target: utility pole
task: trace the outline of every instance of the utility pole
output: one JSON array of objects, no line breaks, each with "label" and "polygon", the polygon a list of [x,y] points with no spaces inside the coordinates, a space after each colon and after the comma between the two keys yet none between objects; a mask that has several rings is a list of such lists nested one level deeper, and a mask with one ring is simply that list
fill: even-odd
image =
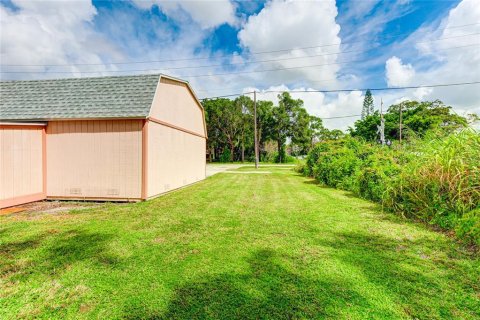
[{"label": "utility pole", "polygon": [[255,168],[258,169],[259,159],[258,160],[259,155],[258,148],[258,144],[257,125],[257,115],[256,96],[256,91],[252,92],[254,93],[254,140],[255,158]]},{"label": "utility pole", "polygon": [[380,115],[381,119],[380,130],[380,138],[382,146],[385,145],[385,133],[384,131],[385,127],[385,123],[383,115],[383,100],[381,97]]},{"label": "utility pole", "polygon": [[401,146],[402,138],[402,103],[400,103],[399,106],[400,109],[399,114],[399,142]]}]

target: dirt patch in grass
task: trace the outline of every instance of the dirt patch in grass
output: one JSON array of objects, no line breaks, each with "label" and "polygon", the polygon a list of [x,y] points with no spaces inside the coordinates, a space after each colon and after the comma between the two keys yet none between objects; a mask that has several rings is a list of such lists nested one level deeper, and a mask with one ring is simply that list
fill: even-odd
[{"label": "dirt patch in grass", "polygon": [[12,217],[16,219],[27,220],[36,219],[48,214],[53,215],[59,215],[67,213],[72,210],[77,210],[97,207],[101,205],[101,203],[91,202],[84,202],[62,201],[38,201],[34,202],[25,204],[0,210],[0,213],[3,215]]}]

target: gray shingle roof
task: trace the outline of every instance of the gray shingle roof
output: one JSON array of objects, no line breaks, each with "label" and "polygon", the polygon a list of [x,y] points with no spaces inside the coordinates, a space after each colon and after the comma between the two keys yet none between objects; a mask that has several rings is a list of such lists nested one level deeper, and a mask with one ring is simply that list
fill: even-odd
[{"label": "gray shingle roof", "polygon": [[66,119],[106,118],[123,118],[144,117],[148,116],[158,82],[160,78],[159,73],[149,75],[105,77],[23,81],[0,81],[0,120],[43,120]]}]

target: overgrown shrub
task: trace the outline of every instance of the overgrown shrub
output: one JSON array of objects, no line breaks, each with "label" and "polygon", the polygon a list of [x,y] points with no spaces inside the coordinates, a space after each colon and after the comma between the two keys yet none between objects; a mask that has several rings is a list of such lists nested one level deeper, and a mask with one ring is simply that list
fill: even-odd
[{"label": "overgrown shrub", "polygon": [[408,216],[412,216],[447,229],[453,229],[456,223],[463,215],[479,206],[480,202],[480,135],[472,130],[465,130],[441,139],[430,137],[414,146],[415,158],[404,165],[399,178],[391,186],[384,204],[388,207],[400,212]]},{"label": "overgrown shrub", "polygon": [[[280,163],[280,158],[278,152],[276,151],[268,153],[263,157],[263,162],[276,163]],[[294,157],[290,155],[286,154],[282,157],[282,161],[281,163],[291,163],[295,162],[295,157]]]},{"label": "overgrown shrub", "polygon": [[455,230],[458,236],[465,239],[470,242],[480,246],[480,208],[470,211],[465,214],[459,219],[457,224]]},{"label": "overgrown shrub", "polygon": [[369,144],[354,138],[347,138],[339,141],[323,142],[314,147],[308,155],[303,169],[303,174],[313,177],[321,183],[325,185],[351,191],[360,196],[383,204],[386,209],[439,226],[445,229],[456,230],[459,237],[479,243],[480,217],[478,211],[480,207],[480,133],[469,129],[446,136],[427,135],[424,140],[416,140],[403,147],[389,148]]},{"label": "overgrown shrub", "polygon": [[363,198],[379,202],[383,201],[386,192],[388,187],[400,172],[400,167],[398,161],[395,157],[395,152],[387,148],[377,147],[362,163],[361,167],[356,173],[354,189],[352,190]]},{"label": "overgrown shrub", "polygon": [[225,148],[219,158],[219,162],[226,163],[231,161],[231,151],[227,148]]},{"label": "overgrown shrub", "polygon": [[350,190],[352,174],[355,172],[360,162],[358,155],[361,142],[352,138],[348,138],[338,141],[331,141],[319,144],[313,148],[307,157],[306,163],[305,174],[313,177],[327,186],[338,187]]}]

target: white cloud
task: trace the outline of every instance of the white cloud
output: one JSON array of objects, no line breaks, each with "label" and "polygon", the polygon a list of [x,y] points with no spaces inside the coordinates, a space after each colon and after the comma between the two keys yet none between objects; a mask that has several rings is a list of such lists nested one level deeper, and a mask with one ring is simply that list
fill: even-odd
[{"label": "white cloud", "polygon": [[[0,5],[0,36],[1,58],[2,64],[37,64],[41,65],[50,64],[83,63],[101,63],[101,54],[116,55],[115,48],[105,39],[94,32],[91,23],[97,12],[94,6],[88,1],[62,2],[12,1],[19,10],[12,10]],[[48,67],[23,68],[26,71],[45,71]],[[78,69],[74,67],[60,69],[77,74]],[[105,70],[106,66],[98,65],[96,69]],[[22,74],[22,78],[31,76],[31,74]],[[50,77],[58,77],[58,74],[51,74]],[[11,70],[5,67],[4,71]]]},{"label": "white cloud", "polygon": [[[279,0],[267,3],[263,9],[256,15],[250,16],[238,35],[241,45],[252,52],[280,51],[256,56],[257,60],[281,59],[316,55],[316,57],[278,61],[262,65],[259,69],[290,68],[303,66],[322,65],[322,66],[271,72],[265,74],[263,80],[268,82],[287,83],[303,82],[307,84],[317,80],[328,79],[335,79],[339,68],[336,64],[337,58],[336,54],[317,56],[327,53],[339,52],[341,40],[339,36],[340,26],[334,21],[338,11],[333,0],[325,1],[287,1]],[[328,86],[335,86],[335,82],[329,82]],[[310,49],[301,49],[306,47],[315,47]],[[286,47],[293,49],[283,51]]]},{"label": "white cloud", "polygon": [[433,91],[433,89],[432,88],[428,88],[422,87],[424,88],[418,88],[413,92],[413,96],[417,99],[415,100],[424,100],[424,98],[428,97]]},{"label": "white cloud", "polygon": [[[454,8],[450,10],[447,16],[429,26],[424,26],[404,41],[398,47],[410,48],[402,52],[405,56],[409,55],[410,60],[416,60],[413,66],[403,64],[399,61],[391,62],[390,75],[387,67],[386,74],[387,81],[391,77],[389,85],[414,85],[437,84],[459,83],[475,81],[480,81],[480,35],[463,36],[480,32],[480,25],[477,24],[480,19],[480,7],[477,0],[463,0]],[[439,99],[448,105],[453,106],[457,113],[464,114],[474,112],[480,115],[480,85],[470,85],[416,89],[403,93],[403,99],[431,100]],[[410,49],[416,47],[416,51]]]},{"label": "white cloud", "polygon": [[[360,114],[364,97],[361,91],[342,92],[334,94],[327,94],[318,92],[314,89],[305,87],[300,87],[290,88],[284,84],[277,86],[272,86],[264,90],[260,90],[256,88],[250,87],[245,88],[243,92],[248,92],[257,91],[257,99],[271,101],[277,104],[279,99],[277,97],[280,92],[289,92],[294,99],[301,99],[304,103],[305,109],[311,114],[324,119],[324,124],[327,128],[332,129],[338,128],[344,130],[356,120],[360,117],[355,117],[331,119],[325,119],[340,116],[350,116]],[[308,92],[294,92],[296,91],[310,91]]]},{"label": "white cloud", "polygon": [[201,0],[190,0],[186,1],[178,0],[132,0],[139,7],[145,9],[150,9],[152,5],[157,5],[167,15],[175,19],[182,20],[183,12],[185,12],[204,29],[211,28],[226,23],[232,25],[236,24],[235,7],[229,0],[211,0],[207,1]]},{"label": "white cloud", "polygon": [[399,86],[406,86],[410,84],[415,75],[415,71],[411,64],[403,64],[401,59],[395,56],[394,56],[387,60],[385,65],[387,85],[392,87]]},{"label": "white cloud", "polygon": [[344,20],[356,19],[360,19],[364,18],[370,14],[379,3],[381,3],[381,0],[365,0],[361,1],[350,1],[346,3],[345,8]]}]

